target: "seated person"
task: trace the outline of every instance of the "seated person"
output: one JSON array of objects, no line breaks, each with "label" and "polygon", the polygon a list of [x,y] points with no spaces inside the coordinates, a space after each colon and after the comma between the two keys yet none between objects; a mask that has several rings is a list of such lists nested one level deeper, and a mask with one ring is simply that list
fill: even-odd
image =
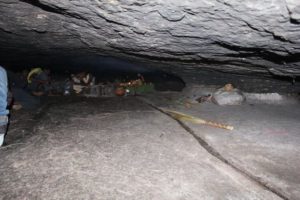
[{"label": "seated person", "polygon": [[36,96],[41,96],[47,94],[49,94],[51,91],[51,83],[50,74],[50,70],[43,70],[40,68],[33,68],[29,73],[27,77],[28,85],[29,90],[31,90],[32,94]]}]

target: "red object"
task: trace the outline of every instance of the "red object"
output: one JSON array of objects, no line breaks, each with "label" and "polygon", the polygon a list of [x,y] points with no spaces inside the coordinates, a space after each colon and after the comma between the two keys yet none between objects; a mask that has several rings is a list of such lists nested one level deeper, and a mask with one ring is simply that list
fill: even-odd
[{"label": "red object", "polygon": [[115,89],[115,94],[118,96],[124,96],[126,92],[124,88],[119,87]]}]

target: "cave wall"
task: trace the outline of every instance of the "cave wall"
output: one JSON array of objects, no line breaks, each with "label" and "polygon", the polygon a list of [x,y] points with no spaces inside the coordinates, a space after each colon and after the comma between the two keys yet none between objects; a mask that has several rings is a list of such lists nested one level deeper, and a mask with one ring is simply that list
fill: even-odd
[{"label": "cave wall", "polygon": [[293,77],[300,76],[300,1],[296,0],[158,0],[39,0],[0,0],[0,63],[17,65],[30,60],[50,60],[63,55],[74,57],[86,54],[94,54],[104,56],[112,56],[142,61],[163,67],[178,74],[187,74],[191,76],[204,69],[243,75]]}]

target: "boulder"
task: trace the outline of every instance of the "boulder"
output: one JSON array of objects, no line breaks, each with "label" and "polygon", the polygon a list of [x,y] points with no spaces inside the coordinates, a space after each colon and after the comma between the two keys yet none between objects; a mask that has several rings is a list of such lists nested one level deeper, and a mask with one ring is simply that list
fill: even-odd
[{"label": "boulder", "polygon": [[213,93],[212,97],[212,101],[217,104],[222,106],[227,105],[240,105],[245,101],[245,97],[241,91],[235,88],[235,89],[233,88],[229,90],[225,87],[220,89]]}]

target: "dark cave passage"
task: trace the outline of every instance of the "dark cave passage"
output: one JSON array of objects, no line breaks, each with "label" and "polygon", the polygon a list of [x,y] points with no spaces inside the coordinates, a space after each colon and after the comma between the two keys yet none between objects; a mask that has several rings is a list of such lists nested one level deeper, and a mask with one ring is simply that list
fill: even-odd
[{"label": "dark cave passage", "polygon": [[127,0],[97,0],[93,1],[73,0],[0,0],[0,187],[0,199],[14,200],[25,199],[75,199],[109,200],[113,199],[144,200],[210,200],[214,199],[235,200],[298,200],[300,196],[300,37],[300,0],[294,0]]},{"label": "dark cave passage", "polygon": [[[70,55],[64,52],[60,55],[55,54],[51,55],[19,56],[15,60],[7,59],[3,59],[3,66],[12,72],[19,73],[23,70],[29,70],[38,67],[51,70],[52,77],[60,80],[69,77],[71,74],[83,72],[83,71],[91,73],[101,82],[127,81],[135,79],[138,74],[143,74],[147,82],[153,82],[158,91],[180,91],[188,84],[214,85],[221,86],[230,83],[245,91],[252,92],[268,92],[291,93],[296,93],[300,91],[299,76],[272,76],[252,75],[236,73],[235,71],[227,72],[205,68],[197,70],[191,69],[185,64],[181,65],[175,64],[166,64],[162,62],[154,64],[150,62],[144,61],[130,60],[122,58],[107,56],[101,56],[93,54],[83,54],[79,53]],[[210,63],[212,65],[222,67],[222,65]]]},{"label": "dark cave passage", "polygon": [[[55,80],[60,80],[68,78],[72,74],[83,72],[91,73],[95,77],[97,82],[113,82],[117,81],[126,82],[136,79],[138,74],[142,74],[146,82],[150,82],[154,84],[156,90],[161,91],[181,91],[185,86],[185,82],[177,75],[161,70],[158,68],[154,68],[147,64],[140,62],[132,62],[121,59],[110,57],[106,57],[94,55],[80,55],[78,56],[50,56],[49,58],[43,59],[43,57],[25,58],[22,62],[7,64],[6,68],[12,72],[16,73],[20,73],[24,70],[30,71],[31,69],[36,68],[49,69],[51,72],[51,78]],[[11,77],[15,78],[16,74]]]}]

